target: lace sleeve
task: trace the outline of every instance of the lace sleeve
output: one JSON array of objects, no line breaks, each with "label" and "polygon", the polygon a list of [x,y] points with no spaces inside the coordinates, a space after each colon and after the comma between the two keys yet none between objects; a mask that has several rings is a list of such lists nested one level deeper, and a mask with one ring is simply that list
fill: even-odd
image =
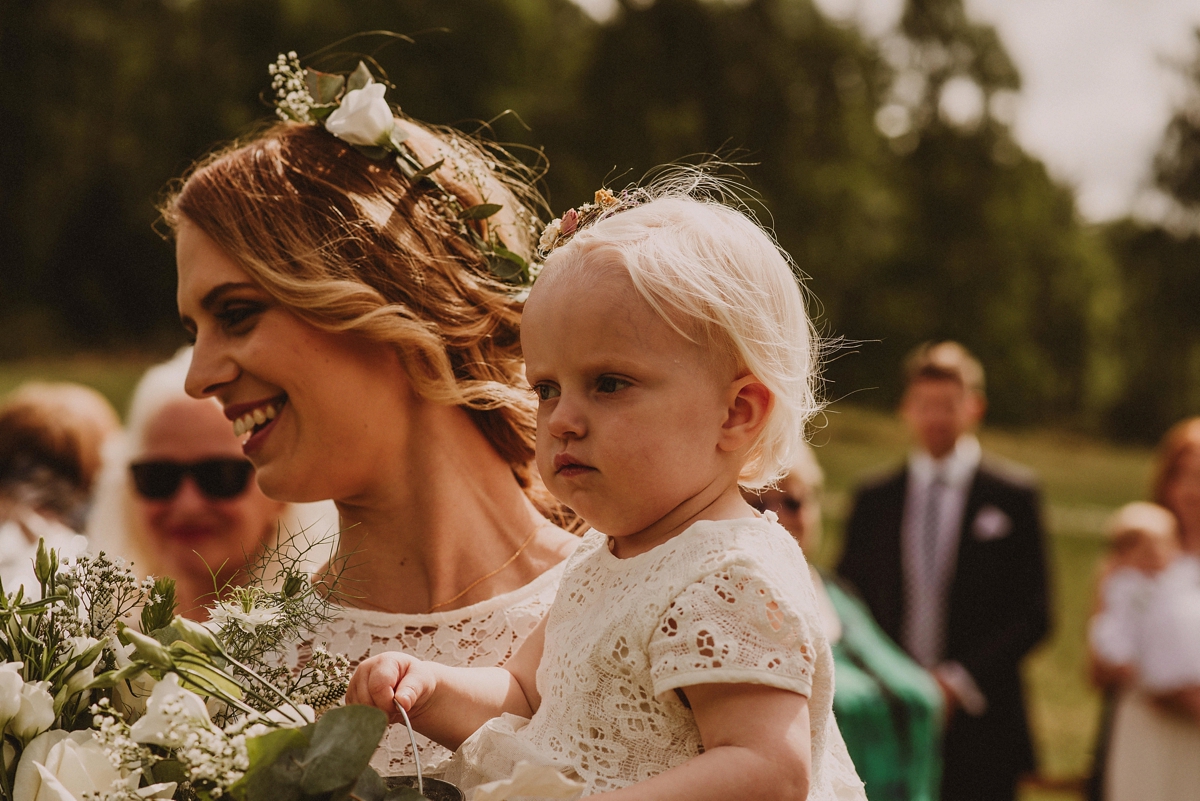
[{"label": "lace sleeve", "polygon": [[750,683],[767,685],[809,696],[812,690],[816,651],[813,637],[818,630],[814,621],[803,618],[781,593],[771,588],[754,570],[736,563],[709,575],[684,588],[672,601],[652,635],[648,649],[655,696],[660,696],[677,688],[706,683]]}]

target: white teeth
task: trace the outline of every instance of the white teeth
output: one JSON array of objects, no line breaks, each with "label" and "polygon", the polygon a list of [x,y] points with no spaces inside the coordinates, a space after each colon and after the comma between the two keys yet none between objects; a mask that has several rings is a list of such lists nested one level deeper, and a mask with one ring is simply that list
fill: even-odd
[{"label": "white teeth", "polygon": [[273,403],[257,408],[237,419],[233,423],[234,436],[241,436],[250,431],[257,425],[262,425],[269,420],[273,420],[278,414],[278,409]]}]

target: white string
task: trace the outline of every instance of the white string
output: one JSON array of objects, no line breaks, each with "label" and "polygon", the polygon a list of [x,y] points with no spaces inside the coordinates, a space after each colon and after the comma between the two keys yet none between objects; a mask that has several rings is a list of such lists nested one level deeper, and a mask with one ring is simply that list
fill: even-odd
[{"label": "white string", "polygon": [[414,761],[416,767],[417,789],[420,794],[424,796],[423,787],[423,780],[420,755],[417,749],[414,732],[406,712],[397,699],[393,699],[394,704],[399,711],[403,719],[413,749]]}]

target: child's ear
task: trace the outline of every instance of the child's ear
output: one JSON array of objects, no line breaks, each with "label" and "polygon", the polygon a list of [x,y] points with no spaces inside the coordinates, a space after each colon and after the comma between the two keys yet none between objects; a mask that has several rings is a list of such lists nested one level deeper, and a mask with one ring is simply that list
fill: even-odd
[{"label": "child's ear", "polygon": [[727,395],[728,401],[726,418],[723,424],[717,446],[726,452],[735,452],[746,446],[756,438],[766,423],[774,404],[774,395],[761,381],[750,373],[737,379],[731,384]]}]

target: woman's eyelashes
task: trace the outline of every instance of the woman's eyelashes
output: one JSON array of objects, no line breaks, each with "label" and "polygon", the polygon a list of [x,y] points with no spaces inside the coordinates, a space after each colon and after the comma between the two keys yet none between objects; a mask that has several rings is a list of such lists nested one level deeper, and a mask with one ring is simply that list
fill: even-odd
[{"label": "woman's eyelashes", "polygon": [[245,301],[234,301],[223,306],[213,315],[226,332],[234,334],[242,333],[253,327],[253,320],[265,309],[261,303]]}]

